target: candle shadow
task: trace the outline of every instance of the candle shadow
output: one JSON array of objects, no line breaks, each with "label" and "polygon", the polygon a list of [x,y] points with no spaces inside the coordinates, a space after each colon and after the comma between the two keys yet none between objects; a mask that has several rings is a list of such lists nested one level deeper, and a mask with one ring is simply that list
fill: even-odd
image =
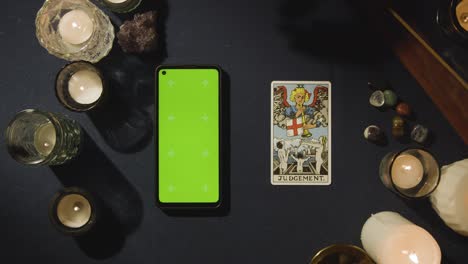
[{"label": "candle shadow", "polygon": [[226,216],[230,213],[231,203],[230,175],[231,167],[230,161],[231,145],[230,124],[231,119],[230,112],[230,99],[231,83],[229,74],[222,69],[221,78],[222,83],[221,92],[221,116],[222,114],[221,123],[221,158],[222,162],[221,167],[221,205],[217,208],[202,210],[204,209],[179,209],[175,210],[165,209],[164,211],[167,215],[177,217],[219,217]]},{"label": "candle shadow", "polygon": [[107,94],[104,102],[93,110],[88,112],[88,115],[109,146],[118,152],[127,153],[136,153],[145,147],[151,142],[153,129],[152,119],[146,108],[154,104],[155,96],[155,78],[154,73],[155,69],[168,56],[165,41],[166,32],[165,25],[169,11],[167,0],[160,1],[145,1],[133,12],[126,14],[113,14],[122,18],[131,18],[133,14],[153,10],[158,12],[157,26],[158,36],[158,48],[153,52],[136,55],[124,53],[115,39],[114,46],[109,55],[96,64],[103,74],[107,88]]},{"label": "candle shadow", "polygon": [[134,153],[139,151],[145,147],[151,142],[153,129],[153,122],[149,113],[143,109],[135,108],[130,107],[118,97],[114,97],[112,100],[104,105],[101,105],[91,111],[87,112],[88,116],[102,136],[107,144],[113,149],[119,152],[126,153]]},{"label": "candle shadow", "polygon": [[154,71],[155,65],[150,65],[144,62],[139,58],[133,55],[126,54],[119,48],[114,48],[109,56],[99,62],[96,66],[102,71],[106,84],[106,97],[104,102],[93,110],[87,112],[89,117],[105,140],[110,147],[119,152],[126,153],[134,153],[139,151],[148,145],[151,141],[153,129],[153,122],[151,117],[145,108],[154,103],[154,92],[155,88]]},{"label": "candle shadow", "polygon": [[[278,31],[289,41],[289,49],[307,56],[334,62],[361,64],[377,63],[384,60],[391,55],[388,51],[382,48],[380,44],[381,40],[375,37],[376,30],[363,20],[357,20],[342,22],[342,20],[331,14],[325,18],[315,18],[320,16],[321,9],[324,4],[320,1],[304,0],[283,0],[279,5],[278,10],[280,22],[277,27]],[[347,4],[338,6],[342,9],[348,10],[356,16],[363,17],[357,11],[354,4],[346,3]],[[342,44],[347,39],[358,39],[361,41],[348,41],[345,49]],[[317,40],[316,36],[321,36],[321,40]]]},{"label": "candle shadow", "polygon": [[103,259],[108,258],[118,253],[124,245],[126,236],[135,231],[141,222],[143,214],[143,203],[137,191],[125,177],[105,155],[88,135],[83,129],[84,135],[83,145],[80,155],[66,164],[50,167],[61,183],[66,187],[79,187],[89,192],[95,198],[98,205],[98,217],[96,225],[93,230],[81,236],[76,238],[78,245],[88,256],[98,259]]}]

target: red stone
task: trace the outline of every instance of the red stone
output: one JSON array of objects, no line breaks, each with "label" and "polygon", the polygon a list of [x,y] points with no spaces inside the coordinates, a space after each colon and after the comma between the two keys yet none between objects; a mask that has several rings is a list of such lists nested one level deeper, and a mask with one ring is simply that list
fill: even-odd
[{"label": "red stone", "polygon": [[411,114],[411,110],[409,105],[407,103],[401,102],[403,103],[399,103],[396,107],[396,111],[399,115],[404,116],[409,116]]}]

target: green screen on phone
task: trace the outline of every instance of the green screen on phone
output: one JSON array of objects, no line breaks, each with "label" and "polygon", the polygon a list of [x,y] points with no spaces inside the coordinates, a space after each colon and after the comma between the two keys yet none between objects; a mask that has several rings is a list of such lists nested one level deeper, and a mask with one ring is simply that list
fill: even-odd
[{"label": "green screen on phone", "polygon": [[157,187],[159,203],[216,203],[220,200],[219,135],[219,92],[220,74],[217,68],[169,68],[159,67],[157,73],[158,99],[158,168]]}]

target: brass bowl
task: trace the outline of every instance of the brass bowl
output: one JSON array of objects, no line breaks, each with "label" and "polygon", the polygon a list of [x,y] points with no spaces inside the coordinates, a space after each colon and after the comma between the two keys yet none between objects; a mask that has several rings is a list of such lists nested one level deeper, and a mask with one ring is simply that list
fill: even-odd
[{"label": "brass bowl", "polygon": [[366,252],[362,249],[358,247],[353,245],[339,244],[335,244],[327,247],[319,251],[311,260],[310,264],[375,264]]}]

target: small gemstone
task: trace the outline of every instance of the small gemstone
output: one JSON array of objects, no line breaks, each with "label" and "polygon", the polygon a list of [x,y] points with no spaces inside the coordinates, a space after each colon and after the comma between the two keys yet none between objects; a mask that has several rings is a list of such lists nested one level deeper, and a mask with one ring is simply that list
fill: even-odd
[{"label": "small gemstone", "polygon": [[402,102],[403,103],[399,103],[396,107],[396,111],[399,115],[404,116],[409,116],[411,114],[411,110],[410,106],[406,103]]},{"label": "small gemstone", "polygon": [[395,116],[392,120],[392,127],[395,128],[404,127],[405,121],[399,116]]},{"label": "small gemstone", "polygon": [[372,93],[369,100],[370,104],[375,107],[380,107],[384,105],[385,101],[384,94],[382,91],[378,90]]},{"label": "small gemstone", "polygon": [[364,131],[364,138],[370,141],[375,141],[373,142],[380,140],[382,136],[382,132],[380,128],[378,126],[374,125],[369,125]]},{"label": "small gemstone", "polygon": [[399,137],[405,136],[403,135],[405,134],[404,127],[393,127],[392,130],[392,134],[393,136],[398,138]]},{"label": "small gemstone", "polygon": [[397,96],[392,90],[385,90],[384,92],[384,96],[385,104],[388,106],[395,106],[397,102],[398,97]]},{"label": "small gemstone", "polygon": [[428,136],[429,132],[429,130],[425,127],[424,126],[417,124],[419,125],[415,125],[411,133],[411,138],[415,141],[421,144],[425,142]]}]

